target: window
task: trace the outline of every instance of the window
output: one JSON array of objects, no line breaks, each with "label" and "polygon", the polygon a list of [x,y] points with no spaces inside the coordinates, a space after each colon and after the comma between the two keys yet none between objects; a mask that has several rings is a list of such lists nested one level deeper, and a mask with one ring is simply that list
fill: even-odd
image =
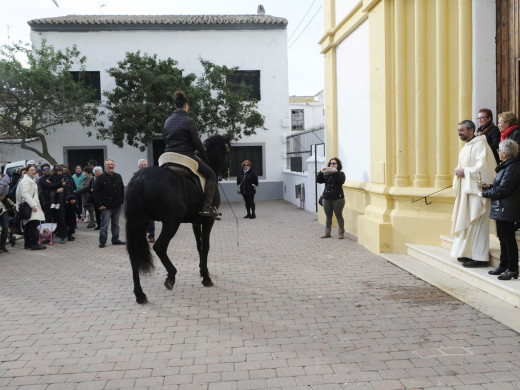
[{"label": "window", "polygon": [[244,160],[248,160],[252,163],[252,167],[255,172],[258,176],[263,176],[263,146],[232,146],[231,159],[231,166],[230,168],[231,172],[230,176],[237,177],[239,172],[242,168],[241,165]]},{"label": "window", "polygon": [[302,109],[294,109],[292,110],[291,111],[291,126],[292,130],[304,130],[304,110]]},{"label": "window", "polygon": [[73,79],[76,83],[81,82],[87,87],[92,87],[95,91],[94,95],[91,101],[92,103],[97,102],[101,100],[100,71],[84,71],[86,72],[71,71],[71,76],[72,74]]},{"label": "window", "polygon": [[249,96],[249,100],[255,99],[259,101],[261,100],[260,87],[260,71],[244,71],[241,70],[233,72],[235,73],[229,77],[228,81],[237,86],[243,83],[249,86],[252,86]]}]

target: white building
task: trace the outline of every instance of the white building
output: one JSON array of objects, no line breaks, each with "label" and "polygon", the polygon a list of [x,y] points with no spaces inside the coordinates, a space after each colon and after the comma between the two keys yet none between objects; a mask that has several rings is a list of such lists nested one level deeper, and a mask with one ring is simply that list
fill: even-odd
[{"label": "white building", "polygon": [[291,131],[318,129],[324,127],[325,119],[325,111],[324,92],[323,90],[312,96],[289,96],[289,105],[291,113]]},{"label": "white building", "polygon": [[[256,86],[259,97],[258,111],[264,115],[266,131],[260,130],[256,135],[245,138],[233,145],[234,156],[241,161],[234,161],[234,166],[240,166],[240,162],[246,158],[252,161],[260,180],[258,199],[271,199],[282,198],[282,134],[288,130],[288,104],[288,88],[286,19],[265,15],[125,16],[77,16],[73,16],[39,19],[30,21],[32,43],[38,46],[43,39],[56,48],[63,49],[76,44],[82,55],[87,58],[86,67],[94,79],[98,78],[100,91],[114,89],[115,83],[106,70],[124,58],[126,53],[139,51],[150,56],[156,54],[159,59],[174,58],[179,67],[190,73],[200,74],[203,70],[198,59],[202,58],[216,64],[239,68],[239,72],[259,81]],[[57,129],[48,139],[50,153],[68,165],[85,164],[88,159],[95,158],[101,162],[107,157],[115,160],[117,172],[121,173],[126,184],[137,169],[137,159],[147,158],[149,162],[154,162],[154,143],[150,144],[144,154],[132,147],[126,146],[120,149],[108,141],[101,141],[87,135],[87,129],[68,125]],[[39,159],[35,155],[16,146],[0,145],[0,160]],[[224,183],[225,193],[232,199],[237,199],[234,182]]]},{"label": "white building", "polygon": [[314,212],[318,210],[317,201],[323,190],[323,184],[316,184],[316,173],[325,166],[325,132],[324,128],[325,118],[325,111],[324,90],[312,96],[290,96],[289,105],[291,120],[291,132],[284,133],[284,154],[285,162],[283,174],[283,199],[303,209]]}]

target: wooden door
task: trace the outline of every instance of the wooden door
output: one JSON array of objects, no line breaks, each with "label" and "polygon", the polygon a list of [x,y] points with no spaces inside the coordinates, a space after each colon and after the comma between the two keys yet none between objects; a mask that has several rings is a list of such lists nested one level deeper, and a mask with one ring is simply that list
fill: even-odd
[{"label": "wooden door", "polygon": [[497,91],[497,114],[506,111],[512,111],[520,116],[520,37],[519,33],[520,29],[520,0],[496,0],[496,37]]}]

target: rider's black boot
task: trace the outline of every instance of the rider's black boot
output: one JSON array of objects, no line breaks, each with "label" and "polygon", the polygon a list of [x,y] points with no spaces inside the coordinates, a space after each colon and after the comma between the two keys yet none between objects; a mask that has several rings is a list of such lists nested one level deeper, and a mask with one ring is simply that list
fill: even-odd
[{"label": "rider's black boot", "polygon": [[205,185],[205,197],[204,202],[203,209],[200,214],[203,217],[211,217],[216,219],[218,218],[218,214],[216,210],[213,206],[213,199],[216,189],[216,181],[207,181]]}]

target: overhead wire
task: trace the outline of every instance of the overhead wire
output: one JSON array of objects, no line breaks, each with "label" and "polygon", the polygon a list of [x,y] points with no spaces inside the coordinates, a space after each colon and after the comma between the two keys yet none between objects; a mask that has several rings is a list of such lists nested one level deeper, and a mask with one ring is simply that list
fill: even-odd
[{"label": "overhead wire", "polygon": [[305,19],[308,14],[312,8],[312,7],[316,1],[317,0],[313,0],[313,1],[309,7],[305,14],[291,35],[288,39],[288,43],[294,35],[298,30],[298,29]]},{"label": "overhead wire", "polygon": [[320,5],[320,6],[307,24],[303,30],[289,46],[288,49],[289,50],[297,41],[306,30],[310,24],[316,16],[321,9],[322,7],[322,5]]}]

